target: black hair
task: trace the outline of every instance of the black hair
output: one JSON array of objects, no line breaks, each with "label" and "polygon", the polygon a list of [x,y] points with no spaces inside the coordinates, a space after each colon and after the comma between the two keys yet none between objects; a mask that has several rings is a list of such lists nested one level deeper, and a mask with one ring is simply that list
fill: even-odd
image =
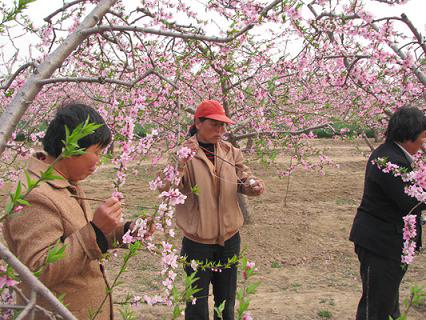
[{"label": "black hair", "polygon": [[386,142],[396,142],[415,141],[422,132],[426,130],[426,116],[422,111],[415,107],[405,106],[396,111],[391,117],[385,134],[386,138]]},{"label": "black hair", "polygon": [[[195,125],[195,123],[189,128],[187,136],[189,137],[193,136],[197,133],[197,129]],[[207,118],[201,117],[197,119],[201,120],[200,121],[200,122],[204,122]]]},{"label": "black hair", "polygon": [[50,122],[42,142],[44,150],[51,156],[58,157],[61,153],[64,146],[62,140],[65,140],[65,126],[67,126],[71,133],[79,124],[85,122],[89,117],[89,122],[98,124],[102,124],[102,126],[95,130],[95,132],[79,140],[78,143],[81,148],[87,148],[93,145],[98,145],[103,148],[104,148],[110,144],[112,139],[111,132],[101,115],[93,108],[84,104],[76,103],[71,103],[59,108],[56,113],[54,119]]}]

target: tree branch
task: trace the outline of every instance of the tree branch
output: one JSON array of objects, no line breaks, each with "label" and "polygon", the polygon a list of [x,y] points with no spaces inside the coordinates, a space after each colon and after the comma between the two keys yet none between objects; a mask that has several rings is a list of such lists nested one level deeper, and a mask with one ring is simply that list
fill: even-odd
[{"label": "tree branch", "polygon": [[233,36],[224,38],[220,37],[201,35],[202,34],[186,33],[174,32],[170,31],[160,30],[149,28],[145,28],[134,26],[125,26],[111,25],[113,26],[105,25],[99,25],[99,26],[88,28],[82,31],[82,35],[83,34],[87,36],[98,33],[100,34],[105,32],[114,31],[126,31],[144,33],[152,34],[169,37],[180,38],[184,39],[201,40],[211,42],[225,43],[230,42],[234,40],[242,34],[252,28],[254,25],[250,28],[245,28]]},{"label": "tree branch", "polygon": [[[89,35],[97,33],[102,33],[110,31],[126,31],[137,32],[160,35],[162,36],[179,38],[186,39],[200,40],[212,42],[226,43],[234,40],[254,27],[256,23],[250,23],[232,36],[224,38],[191,33],[173,32],[133,26],[119,26],[101,25],[84,30],[82,34]],[[266,16],[270,10],[278,4],[282,2],[282,0],[275,0],[268,5],[263,8],[259,15],[259,19]]]},{"label": "tree branch", "polygon": [[409,19],[406,14],[403,13],[401,16],[402,19],[409,28],[414,35],[422,49],[425,55],[426,53],[426,44],[422,36]]},{"label": "tree branch", "polygon": [[375,148],[374,147],[368,139],[368,138],[365,132],[363,131],[362,133],[362,137],[370,149],[370,151],[374,151]]},{"label": "tree branch", "polygon": [[272,131],[256,132],[239,135],[234,137],[235,140],[240,140],[246,138],[262,136],[270,136],[278,134],[289,134],[293,136],[295,135],[299,135],[313,130],[322,128],[330,126],[333,123],[328,123],[324,124],[299,130],[297,131]]},{"label": "tree branch", "polygon": [[85,2],[85,0],[77,0],[73,1],[64,5],[63,7],[55,11],[51,14],[44,18],[44,22],[45,21],[49,23],[50,23],[52,18],[59,13],[64,11],[70,7],[82,2]]},{"label": "tree branch", "polygon": [[28,62],[30,63],[27,63],[18,68],[14,73],[9,79],[6,84],[0,87],[1,90],[7,90],[18,75],[23,71],[29,67],[33,67],[33,69],[36,69],[37,65],[33,62]]},{"label": "tree branch", "polygon": [[94,78],[84,77],[70,77],[52,78],[40,80],[37,82],[42,85],[56,83],[70,82],[77,83],[81,83],[85,82],[90,83],[98,83],[103,84],[107,83],[112,84],[116,84],[132,88],[140,81],[152,74],[158,74],[153,70],[149,70],[142,75],[136,79],[132,81],[124,81],[116,79],[112,79],[103,77]]},{"label": "tree branch", "polygon": [[[314,15],[317,20],[318,20],[324,17],[332,17],[340,19],[344,21],[347,20],[358,19],[362,18],[358,14],[348,15],[349,16],[338,15],[331,13],[322,13],[318,15],[315,11],[312,5],[308,5],[309,8]],[[419,69],[414,66],[410,68],[415,75],[416,75],[417,79],[426,87],[426,75]],[[407,55],[398,48],[396,44],[389,41],[388,44],[391,49],[403,60],[407,59]],[[378,33],[380,33],[380,29],[376,24],[372,22],[370,24],[373,29]],[[425,44],[423,42],[418,42],[422,45],[422,49]],[[403,22],[407,23],[406,21]],[[408,18],[407,19],[409,22]]]},{"label": "tree branch", "polygon": [[401,4],[403,0],[372,0],[378,2],[392,5],[395,4]]}]

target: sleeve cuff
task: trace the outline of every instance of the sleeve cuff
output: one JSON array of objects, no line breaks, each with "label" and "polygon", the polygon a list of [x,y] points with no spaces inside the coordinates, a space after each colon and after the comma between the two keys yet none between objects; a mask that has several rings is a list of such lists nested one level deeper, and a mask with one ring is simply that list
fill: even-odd
[{"label": "sleeve cuff", "polygon": [[123,233],[126,234],[130,227],[131,223],[131,221],[129,221],[124,224],[124,228]]},{"label": "sleeve cuff", "polygon": [[98,246],[102,253],[106,253],[108,249],[108,243],[107,239],[101,230],[92,222],[90,222],[95,232],[96,236],[96,241],[98,245]]}]

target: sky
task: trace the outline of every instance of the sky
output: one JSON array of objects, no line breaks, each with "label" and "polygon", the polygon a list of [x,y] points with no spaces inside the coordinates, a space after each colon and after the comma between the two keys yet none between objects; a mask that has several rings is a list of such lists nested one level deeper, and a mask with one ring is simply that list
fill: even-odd
[{"label": "sky", "polygon": [[[423,35],[426,35],[426,0],[411,0],[407,3],[403,5],[399,5],[391,6],[370,0],[363,0],[367,4],[367,8],[375,17],[396,16],[400,17],[401,13],[405,13],[417,28]],[[33,21],[35,26],[39,26],[44,23],[43,18],[47,16],[48,14],[61,7],[63,2],[62,0],[38,0],[34,3],[30,4],[26,12]],[[17,46],[20,48],[21,54],[28,54],[28,44],[31,40],[24,37],[21,40],[17,41]],[[135,8],[142,2],[139,0],[126,0],[122,2],[129,8]],[[4,46],[2,52],[6,57],[7,55],[8,40],[4,37],[0,37],[0,45]],[[202,4],[207,2],[207,0],[190,0],[192,4],[196,5],[200,9],[200,13],[204,12]],[[408,32],[408,28],[402,23],[395,26],[398,31]],[[16,0],[0,0],[10,8]],[[271,0],[263,0],[267,3]],[[212,28],[206,30],[214,30],[213,25]],[[211,35],[215,35],[213,31]],[[70,2],[71,0],[66,1]]]},{"label": "sky", "polygon": [[[403,5],[390,6],[386,4],[377,2],[370,0],[365,0],[368,9],[377,17],[382,17],[392,15],[399,16],[403,13],[406,13],[408,17],[412,20],[414,24],[422,33],[426,33],[426,0],[411,0],[407,3]],[[62,0],[38,0],[34,3],[29,5],[29,9],[27,12],[37,25],[43,22],[43,18],[50,12],[62,6]],[[124,3],[129,7],[136,7],[142,2],[139,0],[125,0]],[[15,0],[4,0],[1,2],[8,4],[8,3],[12,4]],[[199,3],[207,2],[207,0],[201,0],[197,1],[191,0],[192,2]]]},{"label": "sky", "polygon": [[[370,0],[364,0],[367,5],[367,8],[375,15],[379,17],[393,15],[400,16],[401,13],[406,13],[416,26],[424,33],[426,28],[426,0],[411,0],[407,3],[403,5],[390,6],[386,4],[377,2]],[[38,0],[29,6],[28,14],[34,19],[35,23],[38,24],[42,22],[44,17],[50,12],[62,6],[62,0]],[[135,7],[139,5],[141,1],[139,0],[125,0],[126,5],[130,7]],[[15,0],[2,0],[3,3],[11,5]],[[208,0],[198,0],[200,1],[191,0],[193,2],[204,3]]]}]

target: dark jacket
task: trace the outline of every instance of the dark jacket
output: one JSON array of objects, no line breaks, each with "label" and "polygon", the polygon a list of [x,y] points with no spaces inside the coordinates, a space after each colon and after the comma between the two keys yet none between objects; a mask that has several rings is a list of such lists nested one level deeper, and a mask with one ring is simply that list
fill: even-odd
[{"label": "dark jacket", "polygon": [[[350,234],[350,240],[356,244],[381,256],[391,259],[401,261],[403,242],[402,236],[404,223],[402,218],[410,212],[418,203],[416,199],[408,195],[404,191],[405,184],[400,177],[396,177],[391,173],[385,173],[375,165],[370,162],[378,157],[385,158],[390,162],[399,166],[412,170],[409,160],[399,146],[394,143],[384,143],[374,150],[369,159],[367,164],[365,178],[364,191],[361,203],[357,211]],[[426,209],[424,203],[415,209],[411,214],[418,214],[417,225],[417,248],[421,248],[421,226],[420,221],[421,210]]]}]

